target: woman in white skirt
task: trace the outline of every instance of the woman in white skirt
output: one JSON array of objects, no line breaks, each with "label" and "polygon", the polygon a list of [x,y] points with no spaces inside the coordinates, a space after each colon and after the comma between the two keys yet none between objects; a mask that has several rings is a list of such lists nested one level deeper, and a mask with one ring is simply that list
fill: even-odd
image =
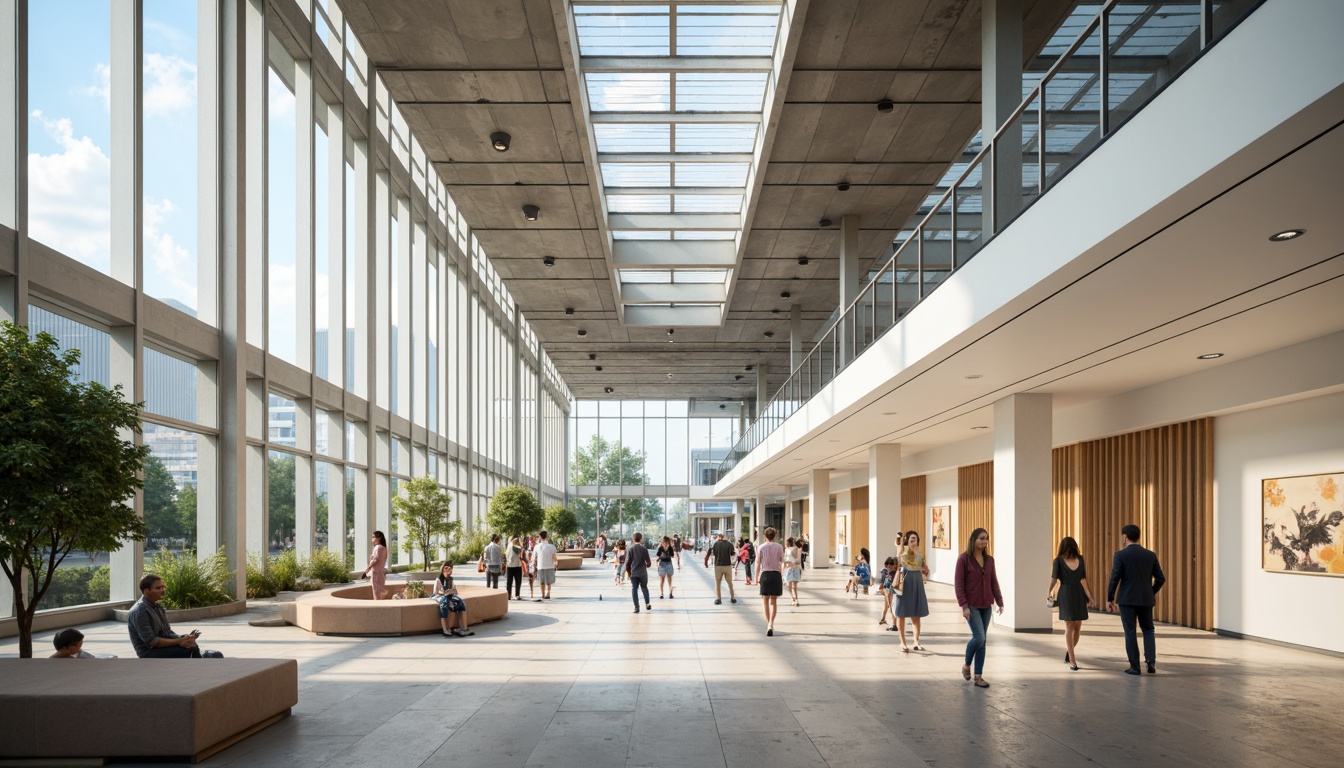
[{"label": "woman in white skirt", "polygon": [[791,599],[791,605],[795,607],[799,606],[798,599],[797,586],[801,579],[802,572],[801,567],[802,553],[798,541],[791,537],[786,540],[784,563],[784,578],[785,586]]}]

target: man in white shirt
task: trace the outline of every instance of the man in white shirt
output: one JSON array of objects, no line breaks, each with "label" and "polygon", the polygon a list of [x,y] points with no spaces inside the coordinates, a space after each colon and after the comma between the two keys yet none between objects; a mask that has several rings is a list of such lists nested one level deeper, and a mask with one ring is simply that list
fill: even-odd
[{"label": "man in white shirt", "polygon": [[542,530],[539,535],[539,542],[535,545],[533,555],[537,576],[537,580],[541,587],[543,600],[549,600],[551,596],[551,585],[555,583],[557,549],[549,540],[547,531]]}]

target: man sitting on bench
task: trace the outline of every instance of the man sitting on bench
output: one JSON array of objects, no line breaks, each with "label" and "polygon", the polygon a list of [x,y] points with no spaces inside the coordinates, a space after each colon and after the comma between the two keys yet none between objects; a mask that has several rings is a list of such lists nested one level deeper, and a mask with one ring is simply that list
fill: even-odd
[{"label": "man sitting on bench", "polygon": [[165,610],[159,603],[165,593],[165,584],[162,578],[154,574],[146,574],[138,583],[143,596],[132,608],[129,615],[128,628],[130,639],[138,658],[220,658],[224,655],[217,651],[201,651],[197,644],[199,629],[185,635],[178,635],[172,631]]}]

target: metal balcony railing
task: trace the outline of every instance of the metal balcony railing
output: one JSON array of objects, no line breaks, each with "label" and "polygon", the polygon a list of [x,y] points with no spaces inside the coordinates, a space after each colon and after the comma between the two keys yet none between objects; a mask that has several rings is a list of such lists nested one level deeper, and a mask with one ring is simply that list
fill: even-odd
[{"label": "metal balcony railing", "polygon": [[[946,191],[920,208],[920,223],[898,235],[892,257],[872,274],[864,287],[766,405],[720,465],[718,475],[723,476],[976,253],[1197,58],[1258,5],[1263,0],[1188,0],[1160,3],[1108,2],[1079,6],[1043,52],[1045,56],[1060,48],[1056,61],[1042,73],[1026,73],[1027,97],[968,162],[955,164],[945,178]],[[1062,47],[1072,29],[1080,30],[1070,44]],[[999,180],[1018,189],[998,189]]]}]

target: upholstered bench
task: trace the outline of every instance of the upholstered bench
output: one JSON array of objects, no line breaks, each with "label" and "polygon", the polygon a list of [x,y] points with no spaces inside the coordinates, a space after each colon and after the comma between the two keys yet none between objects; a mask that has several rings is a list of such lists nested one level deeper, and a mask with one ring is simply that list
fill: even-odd
[{"label": "upholstered bench", "polygon": [[[281,615],[287,622],[316,634],[351,635],[401,635],[441,631],[438,602],[430,597],[408,600],[373,600],[371,586],[361,585],[303,594],[291,602],[281,604]],[[508,595],[505,590],[473,585],[458,586],[459,594],[467,605],[468,616],[472,624],[502,618],[508,614]],[[405,583],[388,583],[387,588],[393,594],[403,592]]]},{"label": "upholstered bench", "polygon": [[298,700],[297,662],[291,659],[223,659],[154,660],[126,659],[0,659],[0,759],[115,758],[140,757],[201,760],[287,716]]},{"label": "upholstered bench", "polygon": [[560,553],[556,555],[556,569],[562,571],[580,569],[583,563],[583,558],[581,555],[566,553]]}]

